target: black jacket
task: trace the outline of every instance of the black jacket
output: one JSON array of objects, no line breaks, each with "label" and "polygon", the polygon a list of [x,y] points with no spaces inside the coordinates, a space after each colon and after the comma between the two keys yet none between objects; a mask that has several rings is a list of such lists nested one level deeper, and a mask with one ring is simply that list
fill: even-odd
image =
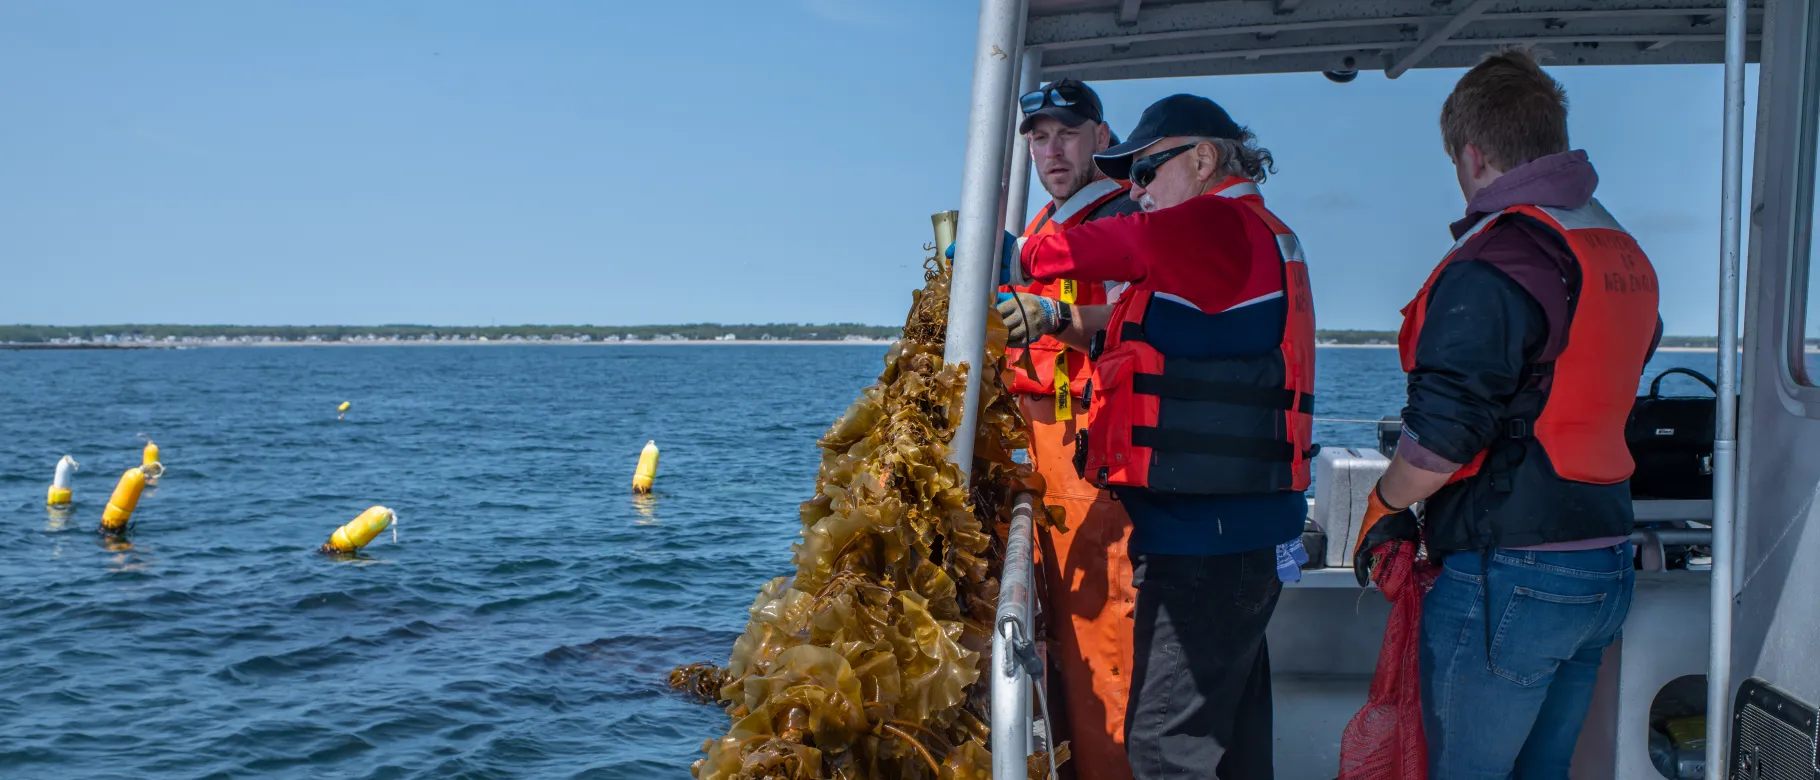
[{"label": "black jacket", "polygon": [[1429,545],[1435,552],[1532,545],[1628,535],[1634,522],[1628,482],[1606,485],[1568,481],[1557,476],[1540,443],[1529,433],[1547,398],[1553,361],[1563,348],[1580,282],[1578,269],[1564,243],[1543,225],[1519,218],[1508,218],[1468,244],[1434,284],[1408,384],[1408,405],[1403,411],[1405,441],[1451,464],[1465,464],[1481,451],[1490,451],[1480,475],[1446,486],[1427,501],[1425,515]]}]

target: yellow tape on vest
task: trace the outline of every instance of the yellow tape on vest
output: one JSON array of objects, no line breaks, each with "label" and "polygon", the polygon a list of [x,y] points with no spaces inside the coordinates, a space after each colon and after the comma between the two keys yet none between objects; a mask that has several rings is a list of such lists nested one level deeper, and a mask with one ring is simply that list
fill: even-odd
[{"label": "yellow tape on vest", "polygon": [[[1055,421],[1060,422],[1072,419],[1072,407],[1068,376],[1069,362],[1069,353],[1065,350],[1056,356],[1054,375]],[[1059,284],[1059,301],[1071,305],[1077,301],[1077,281],[1070,279],[1060,279]]]}]

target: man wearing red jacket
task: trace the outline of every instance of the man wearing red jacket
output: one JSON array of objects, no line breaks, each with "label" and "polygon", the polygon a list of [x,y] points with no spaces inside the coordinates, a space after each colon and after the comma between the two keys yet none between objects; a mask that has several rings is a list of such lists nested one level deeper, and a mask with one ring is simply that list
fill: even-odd
[{"label": "man wearing red jacket", "polygon": [[1206,98],[1176,94],[1147,108],[1128,142],[1095,157],[1108,177],[1128,180],[1145,213],[1101,220],[1024,240],[1019,262],[1034,279],[1085,278],[1129,282],[1111,307],[1023,306],[1042,331],[1089,352],[1095,361],[1082,471],[1091,483],[1112,489],[1133,520],[1129,546],[1137,595],[1133,632],[1134,660],[1125,729],[1131,772],[1136,779],[1217,776],[1225,780],[1266,780],[1273,775],[1269,667],[1264,632],[1281,590],[1276,547],[1300,538],[1305,518],[1313,402],[1313,308],[1300,246],[1294,234],[1264,207],[1257,185],[1271,169],[1271,156],[1219,106]]},{"label": "man wearing red jacket", "polygon": [[[1039,531],[1039,564],[1044,578],[1044,608],[1051,649],[1057,738],[1070,740],[1076,777],[1115,780],[1130,777],[1123,744],[1123,728],[1132,662],[1131,617],[1134,601],[1126,548],[1130,520],[1109,493],[1081,479],[1074,466],[1076,432],[1085,427],[1086,411],[1078,401],[1092,373],[1087,354],[1032,331],[1035,321],[1022,317],[1019,298],[1038,297],[1057,305],[1096,306],[1106,303],[1106,285],[1097,278],[1065,278],[1000,289],[1006,294],[1000,309],[1013,333],[1007,355],[1005,379],[1030,427],[1029,457],[1046,482],[1045,504],[1065,510],[1067,530],[1045,528]],[[1092,158],[1115,142],[1096,92],[1079,81],[1064,79],[1022,96],[1020,132],[1028,138],[1033,169],[1051,200],[1026,227],[1025,237],[1066,231],[1092,220],[1140,211],[1122,182],[1105,177]]]}]

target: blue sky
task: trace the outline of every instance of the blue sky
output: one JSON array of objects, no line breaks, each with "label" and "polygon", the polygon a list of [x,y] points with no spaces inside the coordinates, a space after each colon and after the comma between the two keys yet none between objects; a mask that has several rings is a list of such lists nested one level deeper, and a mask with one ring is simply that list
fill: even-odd
[{"label": "blue sky", "polygon": [[[33,2],[0,4],[0,323],[447,324],[901,321],[928,236],[928,214],[957,205],[976,4],[963,0],[917,3],[865,0],[664,3],[236,2]],[[1463,207],[1434,119],[1458,71],[1415,71],[1393,82],[1372,71],[1343,86],[1310,74],[1101,84],[1110,119],[1123,132],[1150,101],[1181,90],[1209,95],[1257,132],[1279,161],[1265,195],[1306,244],[1323,328],[1395,328],[1400,308],[1450,241],[1444,227]],[[1641,240],[1659,266],[1669,333],[1714,332],[1721,86],[1718,66],[1642,69],[1554,68],[1573,100],[1571,133],[1602,171],[1601,199]]]}]

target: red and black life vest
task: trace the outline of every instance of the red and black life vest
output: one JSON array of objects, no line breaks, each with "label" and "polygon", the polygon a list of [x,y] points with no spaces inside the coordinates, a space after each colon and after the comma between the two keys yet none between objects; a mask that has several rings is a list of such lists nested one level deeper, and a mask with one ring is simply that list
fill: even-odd
[{"label": "red and black life vest", "polygon": [[1085,448],[1083,475],[1102,487],[1127,486],[1166,492],[1219,495],[1307,489],[1309,482],[1309,461],[1316,449],[1312,442],[1315,316],[1306,266],[1299,239],[1266,208],[1254,182],[1240,179],[1214,194],[1239,201],[1256,220],[1246,220],[1255,263],[1281,269],[1280,289],[1232,306],[1227,311],[1286,297],[1286,314],[1279,349],[1260,355],[1208,358],[1163,357],[1145,338],[1144,323],[1151,303],[1159,296],[1192,306],[1183,299],[1135,283],[1119,297],[1106,330],[1096,340],[1091,420]]},{"label": "red and black life vest", "polygon": [[[1511,494],[1510,474],[1535,444],[1547,460],[1552,478],[1606,487],[1627,481],[1635,468],[1623,433],[1658,324],[1658,277],[1642,248],[1595,199],[1575,210],[1520,205],[1489,215],[1461,237],[1403,311],[1404,321],[1399,334],[1399,354],[1405,372],[1415,369],[1415,358],[1433,285],[1465,244],[1501,219],[1527,218],[1557,234],[1580,267],[1580,286],[1574,299],[1565,348],[1551,363],[1539,365],[1507,410],[1499,437],[1450,478],[1448,485],[1428,501],[1431,543],[1443,549],[1468,549],[1589,538],[1585,533],[1539,526],[1549,507],[1490,494]],[[1599,529],[1593,536],[1626,529]]]},{"label": "red and black life vest", "polygon": [[[1007,348],[1005,361],[1007,389],[1014,393],[1055,398],[1055,419],[1059,422],[1071,419],[1074,413],[1074,398],[1082,392],[1091,376],[1090,362],[1085,354],[1072,350],[1052,336],[1046,335],[1027,347],[1034,376],[1019,366],[1024,348]],[[1086,222],[1105,205],[1126,195],[1130,184],[1119,180],[1097,179],[1058,206],[1052,201],[1023,231],[1026,238],[1068,229]],[[1025,292],[1056,299],[1074,306],[1104,305],[1106,301],[1105,286],[1098,280],[1057,279],[1050,282],[1033,281],[1028,286],[1002,286],[1000,292]],[[1066,371],[1056,372],[1056,364],[1065,361]]]}]

